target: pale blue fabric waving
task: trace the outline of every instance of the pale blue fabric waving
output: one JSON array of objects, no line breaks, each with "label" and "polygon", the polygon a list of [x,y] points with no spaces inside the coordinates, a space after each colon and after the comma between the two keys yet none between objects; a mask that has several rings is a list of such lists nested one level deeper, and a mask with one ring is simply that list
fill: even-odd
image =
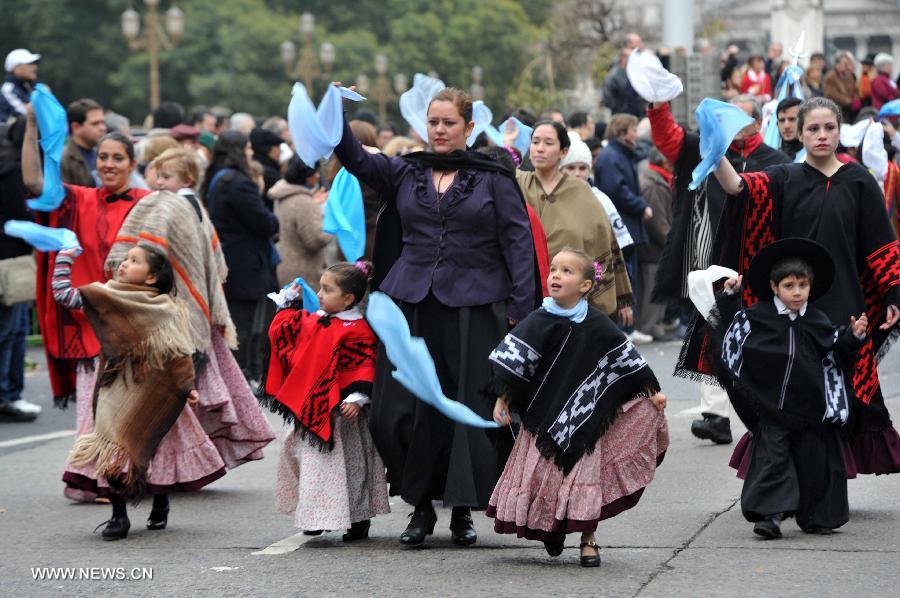
[{"label": "pale blue fabric waving", "polygon": [[473,146],[478,136],[490,126],[493,118],[492,112],[483,101],[478,100],[473,103],[473,114],[472,119],[474,123],[473,131],[467,139],[467,146]]},{"label": "pale blue fabric waving", "polygon": [[65,228],[55,228],[43,226],[30,221],[14,220],[9,220],[4,223],[4,234],[22,239],[40,251],[48,252],[81,247],[76,235],[72,230]]},{"label": "pale blue fabric waving", "polygon": [[364,255],[366,243],[366,232],[364,207],[361,187],[355,176],[348,172],[345,168],[341,168],[333,181],[324,210],[323,231],[336,236],[338,244],[346,260],[354,263]]},{"label": "pale blue fabric waving", "polygon": [[510,117],[497,128],[492,126],[486,127],[485,132],[494,144],[500,147],[504,146],[504,132],[508,126],[515,126],[517,131],[517,136],[513,145],[520,153],[524,157],[530,148],[531,138],[533,132],[533,128],[523,124],[520,120],[515,117]]},{"label": "pale blue fabric waving", "polygon": [[31,95],[31,100],[40,135],[40,144],[44,153],[43,162],[43,189],[40,196],[27,202],[29,209],[48,212],[57,209],[64,199],[65,193],[61,177],[60,164],[68,129],[66,111],[48,88],[43,83],[38,83]]},{"label": "pale blue fabric waving", "polygon": [[709,98],[705,98],[696,109],[695,113],[700,132],[700,151],[702,159],[692,174],[692,181],[687,188],[695,190],[717,166],[719,162],[724,156],[735,135],[742,129],[752,123],[753,119],[737,106]]},{"label": "pale blue fabric waving", "polygon": [[320,159],[330,157],[335,146],[340,142],[343,131],[343,117],[341,97],[356,101],[366,100],[360,94],[343,87],[329,86],[317,109],[314,106],[304,85],[298,82],[294,84],[291,101],[288,110],[288,118],[289,128],[299,157],[306,165],[314,165]]},{"label": "pale blue fabric waving", "polygon": [[588,301],[583,297],[576,305],[571,308],[563,308],[551,297],[547,297],[543,299],[542,308],[549,313],[559,316],[565,317],[576,323],[582,323],[588,312]]},{"label": "pale blue fabric waving", "polygon": [[399,105],[401,114],[407,122],[424,141],[428,142],[427,123],[427,110],[432,98],[440,91],[446,87],[442,80],[420,73],[415,73],[412,87],[402,94],[399,99]]},{"label": "pale blue fabric waving", "polygon": [[366,311],[366,318],[384,346],[391,363],[397,368],[392,374],[395,379],[420,400],[434,407],[445,416],[459,423],[480,428],[495,428],[500,427],[494,422],[483,419],[466,405],[450,399],[444,395],[435,369],[434,362],[428,350],[424,339],[411,336],[407,321],[399,307],[386,295],[380,292],[372,292]]},{"label": "pale blue fabric waving", "polygon": [[801,77],[805,74],[799,66],[791,65],[785,71],[779,79],[776,89],[776,98],[772,101],[776,104],[776,109],[770,117],[764,138],[764,143],[768,146],[780,150],[781,148],[782,138],[779,130],[777,126],[777,105],[789,96],[804,100],[804,95],[801,83]]},{"label": "pale blue fabric waving", "polygon": [[878,117],[880,119],[887,116],[900,116],[900,99],[896,99],[883,104],[879,112]]}]

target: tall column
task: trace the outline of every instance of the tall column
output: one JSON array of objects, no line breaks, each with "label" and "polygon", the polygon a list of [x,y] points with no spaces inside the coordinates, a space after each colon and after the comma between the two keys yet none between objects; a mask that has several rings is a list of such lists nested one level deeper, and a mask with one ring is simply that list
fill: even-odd
[{"label": "tall column", "polygon": [[855,36],[856,49],[855,54],[857,61],[863,60],[869,52],[868,47],[868,36],[864,35]]},{"label": "tall column", "polygon": [[808,55],[815,52],[822,52],[824,48],[824,21],[823,0],[770,0],[771,16],[771,39],[782,43],[785,49],[785,58],[790,60],[790,54],[786,51],[794,46],[801,33],[805,32],[805,46],[802,51]]},{"label": "tall column", "polygon": [[663,7],[663,45],[673,49],[679,46],[686,48],[688,53],[692,52],[694,44],[694,0],[664,0]]}]

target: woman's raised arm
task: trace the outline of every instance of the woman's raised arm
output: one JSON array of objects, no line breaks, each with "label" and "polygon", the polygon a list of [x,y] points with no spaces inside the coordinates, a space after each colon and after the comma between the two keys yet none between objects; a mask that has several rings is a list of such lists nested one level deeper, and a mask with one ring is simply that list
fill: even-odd
[{"label": "woman's raised arm", "polygon": [[38,129],[32,106],[28,104],[26,110],[26,126],[22,152],[22,174],[25,187],[35,196],[41,195],[44,183],[38,138]]},{"label": "woman's raised arm", "polygon": [[729,195],[738,195],[743,187],[743,181],[727,158],[723,157],[720,161],[715,171],[715,175],[725,192]]}]

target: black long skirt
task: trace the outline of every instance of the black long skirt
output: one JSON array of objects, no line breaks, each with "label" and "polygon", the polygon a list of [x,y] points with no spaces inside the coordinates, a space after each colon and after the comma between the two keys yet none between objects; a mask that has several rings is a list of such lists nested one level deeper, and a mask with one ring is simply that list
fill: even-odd
[{"label": "black long skirt", "polygon": [[[489,431],[453,422],[431,406],[419,400],[396,381],[391,374],[394,369],[381,345],[379,349],[370,416],[370,429],[376,446],[386,466],[391,495],[399,495],[409,504],[416,505],[425,500],[442,500],[446,506],[486,507],[512,444],[508,429]],[[492,419],[493,403],[478,392],[492,376],[488,356],[508,331],[505,304],[501,302],[473,307],[454,308],[443,305],[431,293],[418,304],[398,303],[410,326],[411,333],[424,339],[435,364],[437,374],[445,395],[466,405],[488,421]]]}]

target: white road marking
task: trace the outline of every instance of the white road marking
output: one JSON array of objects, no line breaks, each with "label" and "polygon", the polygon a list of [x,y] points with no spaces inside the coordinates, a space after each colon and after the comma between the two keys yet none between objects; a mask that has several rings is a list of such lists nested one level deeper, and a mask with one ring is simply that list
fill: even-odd
[{"label": "white road marking", "polygon": [[316,536],[304,536],[301,532],[278,541],[274,543],[262,550],[251,553],[254,555],[277,555],[286,554],[295,551],[310,539]]},{"label": "white road marking", "polygon": [[10,440],[0,441],[0,448],[6,448],[26,444],[63,438],[71,436],[75,434],[75,430],[63,430],[60,431],[23,437]]}]

